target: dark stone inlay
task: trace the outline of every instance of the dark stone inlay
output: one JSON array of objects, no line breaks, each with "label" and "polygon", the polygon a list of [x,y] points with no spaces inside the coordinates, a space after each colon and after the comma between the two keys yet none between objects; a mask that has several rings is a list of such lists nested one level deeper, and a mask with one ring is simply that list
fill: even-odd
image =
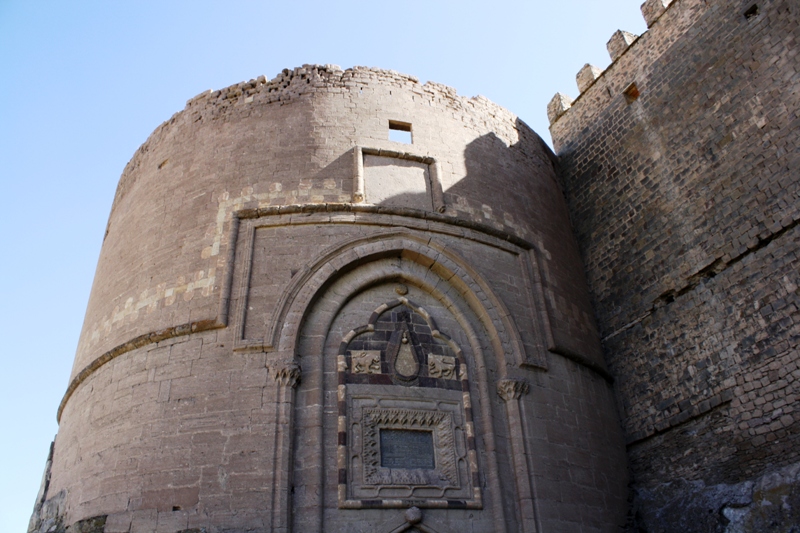
[{"label": "dark stone inlay", "polygon": [[379,500],[371,499],[373,500],[368,500],[364,499],[366,500],[360,500],[360,502],[363,508],[379,508],[383,506],[385,502],[384,501],[384,500],[377,499]]},{"label": "dark stone inlay", "polygon": [[466,508],[466,501],[460,500],[448,500],[447,503],[447,507],[450,508]]},{"label": "dark stone inlay", "polygon": [[435,469],[435,458],[432,431],[392,429],[380,429],[380,438],[381,467],[388,468],[413,469]]},{"label": "dark stone inlay", "polygon": [[[464,386],[455,378],[451,379],[435,378],[429,375],[429,354],[440,356],[453,357],[456,365],[455,376],[459,376],[463,362],[447,343],[434,337],[426,319],[411,308],[397,301],[386,303],[387,309],[380,313],[373,313],[369,320],[374,329],[364,326],[353,329],[356,334],[347,345],[339,348],[346,360],[345,383],[364,384],[396,385],[458,390]],[[381,351],[380,374],[353,374],[351,353],[359,351]],[[397,367],[400,351],[404,351],[401,368]],[[412,375],[404,375],[408,371]]]}]

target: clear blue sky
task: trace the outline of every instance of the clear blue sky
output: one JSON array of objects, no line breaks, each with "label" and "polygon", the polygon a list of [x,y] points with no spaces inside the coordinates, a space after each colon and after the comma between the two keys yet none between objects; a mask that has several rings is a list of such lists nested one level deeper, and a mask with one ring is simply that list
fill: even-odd
[{"label": "clear blue sky", "polygon": [[205,90],[219,88],[307,63],[371,66],[391,69],[449,85],[465,96],[480,94],[513,111],[550,143],[545,107],[557,90],[577,97],[575,75],[586,61],[605,69],[610,61],[604,45],[617,28],[641,34],[645,29],[637,0],[578,0],[509,2],[437,1],[212,2],[208,1],[77,1],[0,0],[0,184],[6,202],[0,213],[0,323],[5,336],[0,351],[3,383],[0,392],[0,533],[26,532],[50,442],[58,429],[54,415],[67,384],[107,218],[120,172],[137,148],[159,124],[184,107],[186,100]]}]

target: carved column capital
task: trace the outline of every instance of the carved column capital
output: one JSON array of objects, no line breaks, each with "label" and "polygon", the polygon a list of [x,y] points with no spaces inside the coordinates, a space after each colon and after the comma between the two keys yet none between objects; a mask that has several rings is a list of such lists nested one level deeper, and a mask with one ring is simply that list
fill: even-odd
[{"label": "carved column capital", "polygon": [[507,402],[513,399],[519,399],[522,395],[527,394],[529,387],[527,381],[520,379],[502,379],[497,382],[497,393]]},{"label": "carved column capital", "polygon": [[294,388],[299,384],[301,373],[300,366],[294,362],[276,362],[272,367],[272,376],[279,385],[287,386]]}]

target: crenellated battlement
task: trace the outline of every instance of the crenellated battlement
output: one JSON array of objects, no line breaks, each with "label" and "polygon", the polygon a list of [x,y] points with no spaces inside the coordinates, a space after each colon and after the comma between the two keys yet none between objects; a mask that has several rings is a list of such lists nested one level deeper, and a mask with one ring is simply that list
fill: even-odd
[{"label": "crenellated battlement", "polygon": [[[588,63],[575,75],[580,96],[574,99],[563,93],[557,92],[546,108],[551,128],[566,115],[572,117],[575,113],[566,113],[577,106],[581,107],[602,106],[630,86],[615,78],[632,78],[634,73],[645,67],[662,53],[664,48],[660,46],[669,35],[679,35],[689,27],[677,11],[688,11],[697,15],[696,2],[675,0],[648,0],[641,5],[641,11],[649,30],[640,36],[623,30],[617,30],[611,37],[606,45],[612,63],[604,70]],[[608,94],[587,94],[591,92],[604,92]],[[664,17],[665,21],[656,25]],[[602,86],[593,89],[596,84]]]}]

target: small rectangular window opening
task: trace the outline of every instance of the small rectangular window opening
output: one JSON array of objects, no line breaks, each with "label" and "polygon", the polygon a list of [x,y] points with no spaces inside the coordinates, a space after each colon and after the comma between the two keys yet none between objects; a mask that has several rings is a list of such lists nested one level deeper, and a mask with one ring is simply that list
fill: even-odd
[{"label": "small rectangular window opening", "polygon": [[631,83],[623,92],[627,101],[629,104],[636,100],[641,95],[635,83]]},{"label": "small rectangular window opening", "polygon": [[412,144],[412,127],[411,123],[389,120],[389,140],[407,144]]},{"label": "small rectangular window opening", "polygon": [[751,19],[759,14],[758,6],[757,4],[753,4],[752,6],[747,9],[744,13],[744,17],[748,20]]}]

